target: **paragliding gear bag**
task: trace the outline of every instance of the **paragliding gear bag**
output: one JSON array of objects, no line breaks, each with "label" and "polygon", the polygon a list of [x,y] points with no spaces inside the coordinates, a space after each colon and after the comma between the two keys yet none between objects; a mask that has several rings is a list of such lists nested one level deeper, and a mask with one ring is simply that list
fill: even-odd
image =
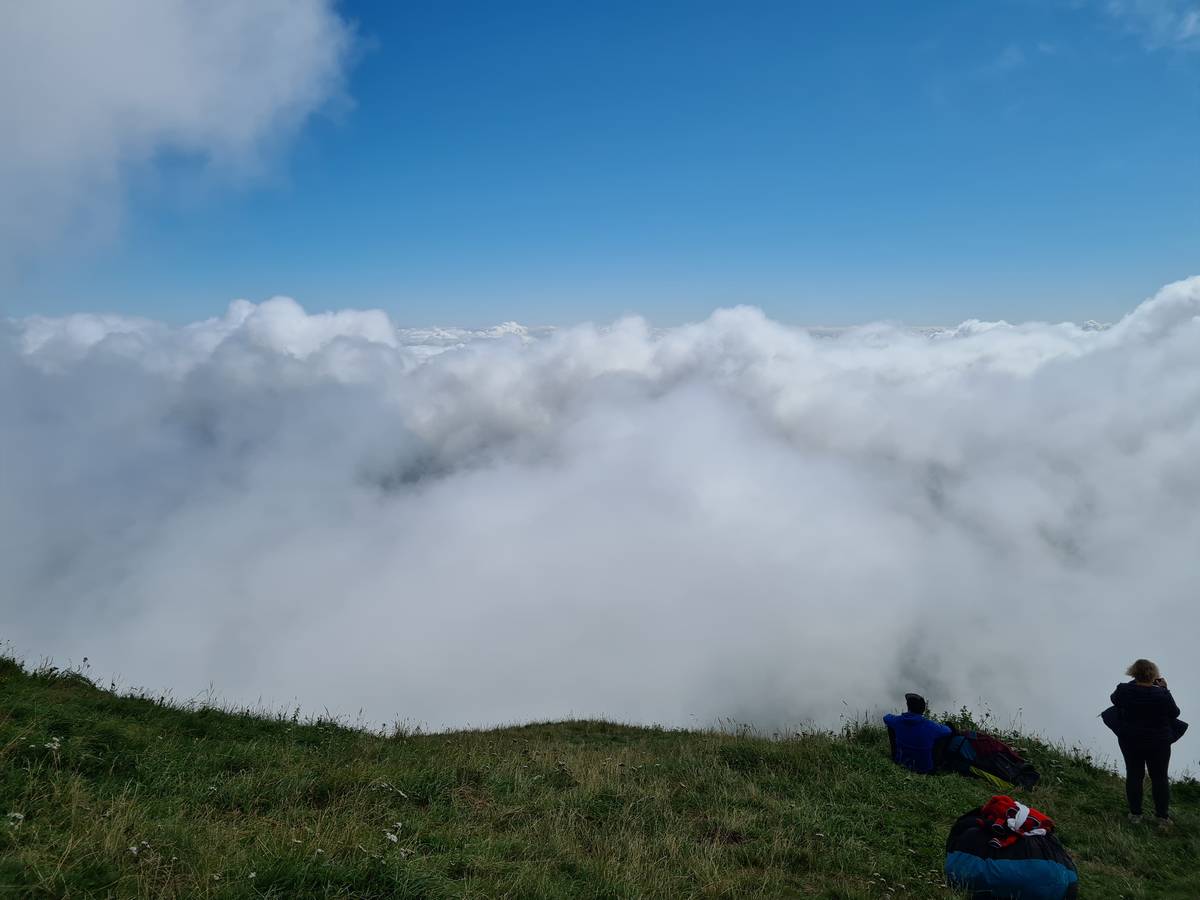
[{"label": "paragliding gear bag", "polygon": [[974,731],[965,731],[954,735],[948,741],[943,758],[943,768],[965,775],[984,779],[1000,790],[1031,789],[1040,781],[1040,774],[1011,747],[993,736]]},{"label": "paragliding gear bag", "polygon": [[[1053,822],[1047,818],[1038,822],[1052,825],[1043,834],[1023,833],[1014,835],[1015,839],[998,848],[992,843],[995,836],[991,823],[984,818],[985,806],[965,813],[952,826],[946,846],[945,875],[951,886],[972,891],[976,896],[1000,900],[1006,898],[1025,900],[1073,900],[1078,897],[1078,873],[1072,858],[1053,831]],[[1020,808],[1012,798],[992,798],[1010,801],[1002,812]],[[1020,826],[1027,826],[1028,815]],[[1036,810],[1029,810],[1029,816],[1035,815]],[[1005,830],[1011,832],[1006,820]]]}]

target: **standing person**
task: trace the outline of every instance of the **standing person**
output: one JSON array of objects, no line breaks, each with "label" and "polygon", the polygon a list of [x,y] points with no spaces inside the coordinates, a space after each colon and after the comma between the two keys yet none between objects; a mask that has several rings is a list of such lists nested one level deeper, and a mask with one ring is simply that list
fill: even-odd
[{"label": "standing person", "polygon": [[923,697],[914,693],[905,693],[907,712],[900,715],[889,714],[883,717],[888,730],[892,756],[894,761],[918,773],[929,774],[935,769],[946,739],[953,733],[949,727],[926,718],[927,704]]},{"label": "standing person", "polygon": [[1156,816],[1160,825],[1170,825],[1169,809],[1170,791],[1168,771],[1173,733],[1172,724],[1179,717],[1180,712],[1156,664],[1146,659],[1138,659],[1126,670],[1132,681],[1118,684],[1110,699],[1120,713],[1118,738],[1126,769],[1126,790],[1130,822],[1141,821],[1143,806],[1144,778],[1148,769],[1151,784]]}]

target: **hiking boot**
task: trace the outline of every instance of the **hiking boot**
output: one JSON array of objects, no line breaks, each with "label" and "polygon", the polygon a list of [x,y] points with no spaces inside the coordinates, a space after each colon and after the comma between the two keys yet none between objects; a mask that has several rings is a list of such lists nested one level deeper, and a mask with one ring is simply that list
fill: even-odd
[{"label": "hiking boot", "polygon": [[1168,830],[1173,826],[1174,820],[1168,816],[1163,817],[1156,817],[1156,821],[1157,825],[1160,830]]},{"label": "hiking boot", "polygon": [[1128,816],[1128,819],[1131,824],[1140,824],[1142,821],[1142,815],[1130,813]]}]

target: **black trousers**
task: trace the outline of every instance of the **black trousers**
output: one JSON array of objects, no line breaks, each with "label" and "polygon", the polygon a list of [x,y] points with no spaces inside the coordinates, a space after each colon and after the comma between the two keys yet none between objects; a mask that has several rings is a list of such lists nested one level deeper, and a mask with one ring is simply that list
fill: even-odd
[{"label": "black trousers", "polygon": [[1156,815],[1164,818],[1168,816],[1170,793],[1168,770],[1171,751],[1170,742],[1142,742],[1120,739],[1119,743],[1126,767],[1126,793],[1130,813],[1140,816],[1143,806],[1144,779],[1148,769]]}]

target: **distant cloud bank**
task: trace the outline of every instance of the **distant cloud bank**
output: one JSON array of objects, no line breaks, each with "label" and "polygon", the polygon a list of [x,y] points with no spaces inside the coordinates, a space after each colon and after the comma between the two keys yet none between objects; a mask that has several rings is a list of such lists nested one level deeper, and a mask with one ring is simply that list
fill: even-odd
[{"label": "distant cloud bank", "polygon": [[656,332],[640,319],[538,332],[512,324],[481,332],[400,329],[379,310],[308,315],[291,299],[234,303],[224,317],[185,326],[93,315],[0,324],[0,439],[6,455],[0,490],[0,631],[22,653],[91,660],[98,671],[190,697],[212,683],[221,697],[412,720],[440,727],[582,714],[681,724],[727,717],[764,723],[835,720],[842,711],[893,703],[906,688],[926,692],[937,705],[986,702],[1056,735],[1089,736],[1110,689],[1134,656],[1158,659],[1182,699],[1200,697],[1194,660],[1196,561],[1200,532],[1200,277],[1169,285],[1111,327],[973,322],[923,333],[877,324],[824,334],[783,326],[746,307],[719,311],[703,322]]},{"label": "distant cloud bank", "polygon": [[0,237],[0,269],[16,265],[61,239],[90,240],[118,225],[126,183],[139,167],[167,154],[197,159],[216,172],[239,178],[258,175],[268,157],[314,112],[340,96],[352,34],[329,0],[208,0],[199,3],[188,0],[42,0],[6,5],[0,36]]}]

